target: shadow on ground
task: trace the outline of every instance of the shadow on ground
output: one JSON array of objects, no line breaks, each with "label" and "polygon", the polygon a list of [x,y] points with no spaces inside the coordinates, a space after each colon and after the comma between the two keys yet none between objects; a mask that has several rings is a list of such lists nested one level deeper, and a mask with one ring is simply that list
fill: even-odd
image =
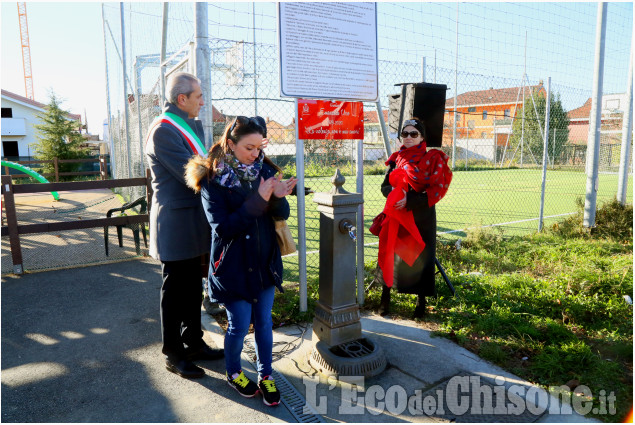
[{"label": "shadow on ground", "polygon": [[1,342],[2,422],[271,422],[273,416],[279,420],[288,420],[288,411],[264,407],[261,398],[242,399],[224,382],[224,364],[223,360],[201,364],[206,370],[206,376],[199,380],[188,381],[166,371],[161,351],[159,307],[160,265],[152,260],[137,261],[29,274],[21,276],[2,276]]}]

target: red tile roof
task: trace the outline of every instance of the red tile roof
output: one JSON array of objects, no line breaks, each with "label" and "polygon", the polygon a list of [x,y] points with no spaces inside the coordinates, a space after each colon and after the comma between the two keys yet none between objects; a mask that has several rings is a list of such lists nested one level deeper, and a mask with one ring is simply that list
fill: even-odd
[{"label": "red tile roof", "polygon": [[[521,103],[523,94],[520,87],[509,87],[511,88],[493,89],[466,92],[457,96],[457,106],[468,106],[482,104],[515,104],[516,102]],[[533,92],[544,91],[542,84],[537,84],[539,85],[529,87],[527,86],[524,87],[525,97],[530,96],[533,89]],[[454,98],[452,97],[446,100],[446,108],[452,108],[454,104]]]},{"label": "red tile roof", "polygon": [[[364,111],[364,122],[367,123],[379,123],[379,120],[377,111],[371,111]],[[385,122],[388,122],[389,110],[382,110]]]},{"label": "red tile roof", "polygon": [[[46,109],[47,105],[30,99],[8,91],[3,89],[2,88],[1,94],[8,97],[24,103],[30,104],[31,105],[42,109]],[[76,114],[68,113],[67,116],[69,118],[81,122],[81,114]]]},{"label": "red tile roof", "polygon": [[592,103],[592,98],[589,98],[582,106],[572,110],[568,112],[568,119],[584,119],[588,120],[589,119]]}]

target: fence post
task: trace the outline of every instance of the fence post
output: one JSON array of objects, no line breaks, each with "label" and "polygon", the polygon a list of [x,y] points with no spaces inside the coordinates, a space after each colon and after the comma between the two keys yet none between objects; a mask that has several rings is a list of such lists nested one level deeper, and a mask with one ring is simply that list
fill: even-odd
[{"label": "fence post", "polygon": [[153,195],[153,190],[151,184],[152,180],[151,171],[148,167],[148,169],[146,169],[146,190],[147,206],[148,214],[151,208],[151,207]]},{"label": "fence post", "polygon": [[630,156],[630,147],[632,140],[632,121],[633,107],[632,103],[633,99],[633,41],[632,39],[629,65],[626,104],[624,108],[623,116],[621,153],[618,177],[618,184],[617,199],[620,204],[624,205],[626,201],[626,194],[628,183],[628,168]]},{"label": "fence post", "polygon": [[128,165],[127,175],[130,179],[132,176],[132,163],[129,128],[129,114],[128,107],[129,109],[128,89],[129,83],[127,75],[127,62],[125,42],[125,33],[124,10],[124,2],[120,2],[121,39],[122,53],[121,52],[122,59],[123,81],[123,91],[125,126],[126,146]]},{"label": "fence post", "polygon": [[59,182],[59,162],[58,157],[55,157],[54,159],[54,163],[55,181],[58,182]]},{"label": "fence post", "polygon": [[458,85],[458,32],[459,4],[457,1],[456,8],[456,30],[455,53],[455,79],[454,90],[453,121],[452,152],[452,169],[455,169],[456,153],[456,141],[457,119],[457,107]]},{"label": "fence post", "polygon": [[587,177],[583,224],[584,227],[591,228],[595,226],[596,209],[598,185],[598,168],[599,160],[602,99],[603,76],[604,64],[604,51],[606,27],[606,15],[607,3],[598,3],[595,58],[594,69],[594,76],[592,98],[592,105],[589,120],[589,127],[587,147],[586,168]]},{"label": "fence post", "polygon": [[382,137],[384,142],[384,147],[386,155],[386,158],[389,158],[392,152],[390,145],[390,141],[387,130],[383,114],[383,110],[381,105],[381,101],[378,99],[376,103],[376,107],[382,133]]},{"label": "fence post", "polygon": [[543,155],[542,172],[541,196],[539,218],[539,233],[543,228],[544,206],[546,179],[548,156],[548,144],[549,130],[550,108],[550,89],[551,77],[548,77],[547,83],[546,98],[545,128],[544,129]]},{"label": "fence post", "polygon": [[195,52],[194,59],[196,76],[200,79],[205,104],[199,113],[199,119],[201,119],[204,129],[205,137],[204,144],[206,149],[210,149],[213,143],[213,113],[212,102],[210,49],[208,31],[208,3],[204,2],[196,2],[194,7],[195,19]]},{"label": "fence post", "polygon": [[[357,301],[360,306],[364,304],[365,293],[364,292],[364,276],[365,272],[364,263],[364,235],[365,227],[363,202],[358,205],[356,225],[357,229]],[[356,189],[357,193],[361,193],[363,198],[364,188],[363,161],[364,160],[363,149],[363,139],[357,140]]]},{"label": "fence post", "polygon": [[296,161],[297,191],[296,189],[297,200],[298,246],[297,245],[298,254],[299,282],[300,312],[306,312],[308,308],[307,294],[308,296],[307,279],[306,248],[306,233],[304,177],[305,170],[304,163],[304,140],[299,138],[298,99],[295,97],[295,119],[294,123],[295,127],[296,147]]},{"label": "fence post", "polygon": [[21,247],[19,238],[17,216],[16,214],[12,180],[9,175],[3,176],[1,180],[2,184],[2,193],[4,196],[4,205],[7,222],[13,266],[13,272],[16,274],[23,274],[23,263],[21,251]]}]

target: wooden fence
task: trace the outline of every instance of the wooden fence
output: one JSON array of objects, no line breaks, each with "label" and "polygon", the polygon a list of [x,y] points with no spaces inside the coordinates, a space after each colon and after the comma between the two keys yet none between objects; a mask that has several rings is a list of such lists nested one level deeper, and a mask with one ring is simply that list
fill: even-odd
[{"label": "wooden fence", "polygon": [[69,222],[59,222],[19,225],[16,211],[14,195],[19,194],[58,191],[68,191],[126,187],[145,186],[149,212],[152,199],[151,179],[149,169],[146,178],[139,178],[72,182],[25,184],[13,185],[12,176],[2,175],[2,195],[4,199],[3,205],[6,216],[6,225],[1,226],[1,236],[9,236],[14,274],[23,274],[22,252],[20,242],[20,235],[51,232],[109,226],[126,225],[149,222],[149,214],[144,214],[94,219]]},{"label": "wooden fence", "polygon": [[[102,155],[98,158],[79,159],[71,160],[62,160],[55,158],[52,160],[40,160],[18,161],[11,161],[19,164],[28,166],[32,164],[54,164],[54,173],[50,173],[42,174],[45,178],[49,179],[54,177],[55,182],[59,182],[60,176],[76,176],[99,175],[103,181],[108,179],[108,170],[106,157]],[[66,172],[59,172],[59,164],[74,163],[94,163],[99,162],[99,171]],[[31,176],[26,174],[11,174],[11,178],[27,178]],[[5,175],[9,175],[9,167],[5,166]],[[8,160],[5,157],[4,160]]]}]

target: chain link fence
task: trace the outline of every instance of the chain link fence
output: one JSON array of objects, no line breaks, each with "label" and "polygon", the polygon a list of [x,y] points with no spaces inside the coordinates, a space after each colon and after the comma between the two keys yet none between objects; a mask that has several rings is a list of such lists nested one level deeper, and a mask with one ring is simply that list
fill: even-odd
[{"label": "chain link fence", "polygon": [[[499,18],[513,23],[526,32],[544,32],[555,37],[549,44],[539,35],[531,35],[528,45],[543,44],[543,57],[530,48],[529,59],[537,63],[528,77],[519,57],[506,54],[523,48],[523,43],[498,45],[499,30],[485,31],[489,23],[476,24],[478,12],[458,25],[454,16],[455,4],[430,4],[430,11],[419,4],[382,3],[378,6],[380,99],[385,108],[379,112],[375,103],[364,103],[364,225],[367,260],[376,259],[377,238],[367,232],[373,217],[383,209],[385,200],[380,191],[386,157],[378,112],[388,119],[387,96],[400,91],[394,84],[422,81],[448,85],[442,149],[451,156],[454,177],[447,195],[437,206],[438,234],[442,240],[464,237],[470,228],[492,226],[508,236],[537,231],[540,203],[546,80],[552,76],[549,139],[547,143],[547,175],[544,213],[546,226],[576,211],[576,198],[584,196],[586,184],[586,149],[591,101],[592,57],[570,55],[571,43],[577,43],[584,52],[593,51],[595,32],[595,8],[574,3],[558,6],[555,14],[532,13],[545,5],[513,4],[498,6],[488,4],[485,9],[503,8]],[[217,141],[226,125],[237,115],[259,115],[266,119],[270,142],[266,152],[290,176],[295,174],[295,144],[294,101],[280,97],[275,3],[209,3],[209,16],[212,98],[205,101],[213,106],[213,140]],[[162,29],[162,5],[152,3],[126,3],[122,10],[115,4],[104,4],[104,26],[110,118],[109,123],[115,178],[144,176],[143,143],[149,125],[161,110],[160,44]],[[610,6],[607,30],[607,65],[601,134],[598,203],[612,199],[617,192],[624,99],[629,42],[615,34],[629,34],[633,18]],[[305,140],[305,184],[316,192],[329,191],[336,166],[347,178],[344,189],[355,192],[356,140],[327,141]],[[167,41],[168,70],[192,70],[192,48],[194,25],[193,4],[169,4]],[[319,215],[311,196],[306,197],[307,261],[309,275],[317,276],[319,241]],[[287,282],[298,280],[297,256],[286,256]],[[556,25],[571,16],[576,20],[576,29]],[[476,41],[485,42],[487,57],[473,49]],[[500,61],[496,75],[479,74],[478,69],[490,69]],[[297,237],[297,223],[294,213],[288,223]],[[127,200],[144,193],[121,192]],[[628,202],[632,202],[632,177],[629,177]],[[399,145],[395,138],[388,141],[394,151]],[[122,42],[121,20],[123,16],[125,49]],[[533,16],[521,22],[511,18]],[[424,43],[428,35],[434,48]],[[474,5],[465,5],[465,10],[475,10]],[[296,198],[290,197],[293,212]]]}]

